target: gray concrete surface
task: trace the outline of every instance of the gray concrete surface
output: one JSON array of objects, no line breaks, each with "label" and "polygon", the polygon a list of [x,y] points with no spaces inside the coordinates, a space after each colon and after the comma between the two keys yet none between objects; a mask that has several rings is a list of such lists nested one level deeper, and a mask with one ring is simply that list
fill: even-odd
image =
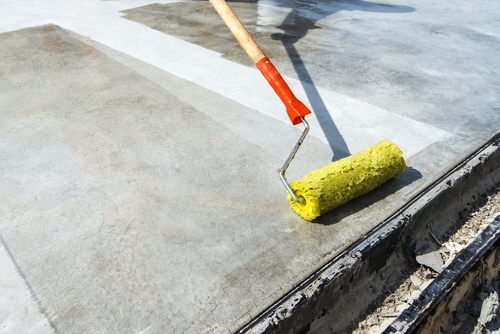
[{"label": "gray concrete surface", "polygon": [[406,173],[373,192],[309,224],[290,212],[277,173],[301,130],[289,125],[282,106],[270,88],[234,45],[225,49],[229,36],[208,10],[206,2],[132,1],[39,1],[5,2],[0,17],[0,190],[2,256],[0,330],[4,332],[103,332],[158,333],[162,332],[217,333],[234,332],[349,245],[370,230],[493,135],[500,129],[499,100],[499,4],[479,1],[438,3],[405,1],[377,3],[361,2],[311,2],[234,4],[298,96],[316,110],[310,119],[313,130],[289,171],[292,179],[342,156],[357,151],[387,137],[403,148],[409,167]]}]

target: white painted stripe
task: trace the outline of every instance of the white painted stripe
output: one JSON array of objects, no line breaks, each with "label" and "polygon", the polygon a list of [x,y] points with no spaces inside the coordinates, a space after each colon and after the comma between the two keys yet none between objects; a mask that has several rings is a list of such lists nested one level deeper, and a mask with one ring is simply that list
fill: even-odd
[{"label": "white painted stripe", "polygon": [[[290,124],[283,105],[257,69],[244,66],[222,58],[219,54],[154,30],[138,26],[134,22],[119,22],[119,33],[89,32],[90,37],[99,42],[112,47],[182,78],[188,80],[283,122]],[[326,107],[348,146],[350,152],[354,153],[383,139],[389,139],[398,144],[405,153],[406,157],[412,156],[427,146],[446,137],[449,133],[431,126],[338,93],[317,87],[316,88]],[[307,96],[301,83],[297,80],[285,77],[286,81],[299,99],[308,104]],[[315,116],[311,114],[308,118],[311,125],[311,135],[318,137],[326,143],[326,138]]]}]

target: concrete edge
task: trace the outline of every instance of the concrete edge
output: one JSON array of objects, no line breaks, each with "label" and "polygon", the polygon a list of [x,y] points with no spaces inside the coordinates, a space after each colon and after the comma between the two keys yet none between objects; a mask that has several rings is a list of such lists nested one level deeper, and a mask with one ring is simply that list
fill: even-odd
[{"label": "concrete edge", "polygon": [[[365,279],[381,272],[389,258],[397,256],[410,263],[414,260],[413,250],[418,236],[427,235],[429,228],[439,235],[443,233],[461,219],[463,214],[479,200],[482,194],[500,183],[500,135],[499,133],[474,153],[428,187],[401,209],[382,223],[369,234],[340,254],[235,333],[306,333],[314,326],[314,322],[324,317],[323,322],[336,321],[334,327],[329,328],[333,332],[347,330],[360,314],[341,315],[337,314],[346,300],[356,299],[356,293],[368,286],[369,282]],[[380,293],[374,292],[371,300],[362,301],[365,307],[373,303]]]}]

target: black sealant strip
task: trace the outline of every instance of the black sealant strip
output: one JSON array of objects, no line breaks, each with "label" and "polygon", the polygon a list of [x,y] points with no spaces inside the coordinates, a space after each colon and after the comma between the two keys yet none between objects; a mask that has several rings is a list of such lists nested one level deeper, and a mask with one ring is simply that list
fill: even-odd
[{"label": "black sealant strip", "polygon": [[440,273],[428,286],[412,304],[406,309],[384,330],[383,334],[396,333],[411,333],[421,322],[455,286],[466,273],[476,264],[479,259],[483,257],[489,248],[497,242],[500,236],[500,213],[478,236],[475,240],[471,243],[451,262],[449,266]]}]

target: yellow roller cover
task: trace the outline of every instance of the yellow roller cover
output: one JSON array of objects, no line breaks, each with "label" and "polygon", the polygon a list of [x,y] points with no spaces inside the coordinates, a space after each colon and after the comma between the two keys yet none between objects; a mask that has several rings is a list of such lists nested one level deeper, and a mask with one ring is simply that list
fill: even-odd
[{"label": "yellow roller cover", "polygon": [[290,185],[298,197],[303,199],[303,203],[295,202],[289,194],[288,200],[293,211],[305,220],[310,221],[327,212],[359,196],[365,194],[384,183],[391,178],[403,172],[406,167],[402,151],[394,144],[388,140],[384,140],[356,154],[331,163],[320,169],[313,171],[300,180],[291,182]]}]

